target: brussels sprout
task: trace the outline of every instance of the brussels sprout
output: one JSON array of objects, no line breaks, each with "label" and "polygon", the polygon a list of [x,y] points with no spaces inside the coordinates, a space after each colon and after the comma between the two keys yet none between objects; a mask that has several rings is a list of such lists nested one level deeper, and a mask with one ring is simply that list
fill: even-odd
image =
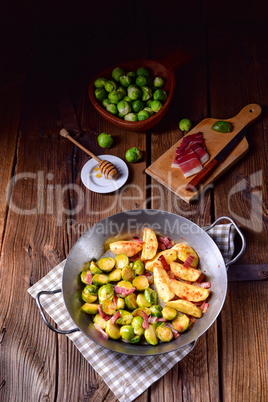
[{"label": "brussels sprout", "polygon": [[118,268],[115,269],[111,272],[109,273],[108,277],[110,282],[117,282],[121,280],[122,278],[122,270]]},{"label": "brussels sprout", "polygon": [[105,314],[109,315],[113,315],[115,313],[116,309],[114,301],[110,300],[104,300],[102,304],[102,309]]},{"label": "brussels sprout", "polygon": [[109,272],[114,268],[115,264],[115,260],[111,257],[102,257],[98,262],[98,267],[103,270],[101,271],[108,272]]},{"label": "brussels sprout", "polygon": [[153,83],[154,87],[157,88],[163,88],[165,84],[165,80],[161,77],[158,77],[158,76],[154,78]]},{"label": "brussels sprout", "polygon": [[192,122],[188,119],[184,118],[186,119],[182,119],[179,123],[179,126],[180,130],[184,132],[184,131],[189,132],[192,127]]},{"label": "brussels sprout", "polygon": [[97,300],[97,294],[98,290],[97,286],[93,285],[88,285],[83,289],[82,294],[82,298],[85,302],[90,303],[92,303]]},{"label": "brussels sprout", "polygon": [[95,324],[96,323],[101,329],[105,330],[107,323],[107,322],[104,318],[103,319],[99,313],[97,314],[96,314],[93,320]]},{"label": "brussels sprout", "polygon": [[114,115],[117,115],[118,111],[116,104],[110,103],[106,108],[106,110],[110,113]]},{"label": "brussels sprout", "polygon": [[106,109],[109,104],[111,103],[109,99],[107,98],[105,98],[102,102],[102,106]]},{"label": "brussels sprout", "polygon": [[153,99],[150,99],[146,101],[146,107],[152,108],[151,107],[151,105],[153,101]]},{"label": "brussels sprout", "polygon": [[137,301],[136,302],[137,297],[135,293],[133,293],[125,297],[125,303],[128,309],[130,310],[134,310],[139,307],[138,306]]},{"label": "brussels sprout", "polygon": [[123,99],[124,95],[119,91],[114,91],[109,93],[108,98],[109,99],[111,103],[117,103],[121,100]]},{"label": "brussels sprout", "polygon": [[136,74],[139,76],[143,76],[141,75],[146,76],[150,76],[150,73],[148,69],[144,67],[139,67],[136,72]]},{"label": "brussels sprout", "polygon": [[108,334],[110,338],[115,340],[120,339],[120,329],[118,325],[114,324],[113,324],[109,321],[111,320],[107,321],[106,329],[106,333]]},{"label": "brussels sprout", "polygon": [[127,87],[133,83],[133,78],[127,75],[122,75],[120,78],[120,84],[125,87]]},{"label": "brussels sprout", "polygon": [[151,304],[151,305],[156,303],[157,301],[157,292],[150,288],[147,288],[144,292],[144,296],[146,301]]},{"label": "brussels sprout", "polygon": [[94,92],[95,96],[97,100],[102,101],[106,98],[107,98],[107,91],[103,88],[97,88]]},{"label": "brussels sprout", "polygon": [[190,324],[190,320],[188,316],[184,314],[178,314],[177,316],[172,322],[173,327],[179,332],[183,332],[187,330]]},{"label": "brussels sprout", "polygon": [[133,285],[134,286],[135,286],[138,291],[142,291],[149,287],[149,283],[147,278],[143,276],[138,276],[132,281]]},{"label": "brussels sprout", "polygon": [[98,310],[98,305],[93,303],[85,303],[81,308],[82,310],[88,314],[97,314]]},{"label": "brussels sprout", "polygon": [[164,102],[167,100],[167,94],[164,90],[160,89],[158,89],[154,92],[153,96],[154,100],[158,100]]},{"label": "brussels sprout", "polygon": [[114,81],[119,81],[121,76],[125,74],[124,70],[122,68],[119,67],[115,68],[112,72],[112,77],[116,80]]},{"label": "brussels sprout", "polygon": [[121,101],[117,104],[117,108],[120,113],[125,116],[126,115],[131,112],[131,107],[129,103],[123,100]]},{"label": "brussels sprout", "polygon": [[143,75],[141,75],[137,77],[136,80],[136,85],[141,86],[139,87],[143,87],[147,85],[148,85],[149,81],[147,77]]},{"label": "brussels sprout", "polygon": [[136,275],[142,275],[144,273],[145,269],[144,263],[140,260],[139,259],[137,260],[133,263],[133,267],[132,267]]},{"label": "brussels sprout", "polygon": [[142,157],[142,153],[141,152],[138,148],[134,147],[132,147],[126,152],[125,156],[127,161],[131,163],[135,163],[139,161]]},{"label": "brussels sprout", "polygon": [[117,286],[122,287],[128,290],[132,289],[133,286],[131,282],[124,280],[122,281],[120,281],[117,285]]},{"label": "brussels sprout", "polygon": [[143,110],[148,112],[150,117],[154,114],[153,110],[149,107],[145,107]]},{"label": "brussels sprout", "polygon": [[116,310],[123,310],[125,307],[125,302],[123,298],[119,297],[118,296],[116,306]]},{"label": "brussels sprout", "polygon": [[136,100],[140,98],[141,98],[141,93],[140,89],[136,86],[134,85],[130,85],[128,88],[128,97],[132,100]]},{"label": "brussels sprout", "polygon": [[137,335],[143,335],[144,331],[145,331],[143,327],[142,328],[143,318],[140,316],[136,316],[134,317],[133,318],[131,324],[134,330],[134,333]]},{"label": "brussels sprout", "polygon": [[143,312],[149,316],[150,314],[151,316],[151,312],[150,309],[146,307],[141,307],[143,308],[138,308],[132,312],[133,317],[139,316],[142,317],[142,312]]},{"label": "brussels sprout", "polygon": [[158,318],[161,318],[162,316],[162,307],[159,305],[154,305],[150,307],[151,314],[154,316]]},{"label": "brussels sprout", "polygon": [[122,253],[115,256],[115,267],[117,268],[121,268],[121,269],[129,265],[129,259],[127,255]]},{"label": "brussels sprout", "polygon": [[232,126],[229,122],[223,121],[217,121],[212,125],[212,129],[217,132],[224,133],[230,133],[232,130]]},{"label": "brussels sprout", "polygon": [[146,300],[144,295],[140,293],[139,295],[138,293],[137,299],[137,303],[139,307],[150,307],[151,305],[151,303]]},{"label": "brussels sprout", "polygon": [[120,336],[124,339],[128,341],[129,341],[134,338],[135,335],[133,327],[130,325],[123,325],[120,329]]},{"label": "brussels sprout", "polygon": [[117,91],[121,93],[123,96],[124,98],[127,94],[127,92],[126,88],[125,88],[122,86],[121,86],[117,88]]},{"label": "brussels sprout", "polygon": [[103,272],[98,268],[97,264],[93,261],[91,261],[90,266],[90,268],[89,268],[92,273],[95,274],[102,274]]},{"label": "brussels sprout", "polygon": [[110,93],[111,92],[116,90],[117,86],[115,82],[111,80],[110,80],[106,81],[106,82],[104,87],[106,91]]},{"label": "brussels sprout", "polygon": [[122,309],[118,310],[120,313],[120,317],[116,320],[116,324],[123,325],[127,325],[131,324],[132,318],[133,320],[133,315],[129,312],[125,310],[120,310]]},{"label": "brussels sprout", "polygon": [[101,303],[105,300],[113,300],[114,294],[114,290],[112,285],[111,284],[108,284],[101,286],[98,291],[98,298],[100,303]]},{"label": "brussels sprout", "polygon": [[133,281],[134,277],[135,279],[135,274],[131,267],[126,267],[122,269],[122,279],[128,281]]},{"label": "brussels sprout", "polygon": [[141,338],[142,337],[137,335],[129,341],[131,342],[129,343],[135,344],[139,342]]},{"label": "brussels sprout", "polygon": [[103,88],[106,82],[106,79],[104,77],[101,77],[97,78],[94,82],[94,86],[97,88]]},{"label": "brussels sprout", "polygon": [[159,111],[162,107],[162,103],[158,100],[154,100],[151,104],[151,108],[155,113]]},{"label": "brussels sprout", "polygon": [[153,326],[151,325],[149,325],[149,328],[145,330],[144,335],[145,338],[147,342],[151,345],[157,345],[158,343],[158,339],[156,335],[156,332]]},{"label": "brussels sprout", "polygon": [[133,113],[130,113],[124,116],[124,120],[129,121],[136,121],[138,120],[137,116]]},{"label": "brussels sprout", "polygon": [[124,96],[123,100],[128,101],[126,102],[131,102],[131,98],[130,100],[129,96]]},{"label": "brussels sprout", "polygon": [[111,134],[106,133],[102,133],[98,135],[97,139],[99,146],[101,146],[103,148],[110,148],[113,142],[113,138],[112,138]]},{"label": "brussels sprout", "polygon": [[137,113],[143,109],[144,105],[144,103],[140,100],[139,99],[132,102],[132,108],[135,113]]},{"label": "brussels sprout", "polygon": [[126,75],[132,79],[134,82],[134,80],[136,77],[136,73],[134,71],[130,71],[129,73],[128,71]]},{"label": "brussels sprout", "polygon": [[152,96],[152,92],[151,88],[147,87],[149,86],[143,86],[145,87],[141,87],[142,95],[142,101],[146,101],[150,99]]},{"label": "brussels sprout", "polygon": [[[92,280],[91,276],[92,274],[90,270],[85,271],[82,271],[80,275],[80,278],[83,283],[87,285],[91,284],[91,280]],[[88,276],[88,272],[90,273],[90,279]]]},{"label": "brussels sprout", "polygon": [[141,121],[148,119],[150,117],[149,113],[145,110],[141,110],[138,114],[138,120]]},{"label": "brussels sprout", "polygon": [[164,325],[162,326],[158,326],[155,331],[158,339],[163,342],[170,342],[173,338],[173,334],[171,329]]},{"label": "brussels sprout", "polygon": [[119,119],[124,119],[125,116],[123,114],[119,113],[118,113],[117,117],[121,118]]},{"label": "brussels sprout", "polygon": [[162,310],[162,314],[163,318],[165,318],[167,320],[173,320],[175,319],[177,315],[177,311],[175,309],[167,307],[164,307]]}]

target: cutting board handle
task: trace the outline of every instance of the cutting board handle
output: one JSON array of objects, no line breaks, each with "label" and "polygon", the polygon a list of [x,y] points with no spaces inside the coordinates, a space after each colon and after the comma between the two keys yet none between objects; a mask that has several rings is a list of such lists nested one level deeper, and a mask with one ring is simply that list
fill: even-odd
[{"label": "cutting board handle", "polygon": [[262,110],[260,105],[252,103],[253,104],[249,104],[242,109],[237,115],[230,119],[225,120],[227,121],[234,122],[239,120],[239,126],[240,124],[243,128],[253,123],[258,119],[261,114]]}]

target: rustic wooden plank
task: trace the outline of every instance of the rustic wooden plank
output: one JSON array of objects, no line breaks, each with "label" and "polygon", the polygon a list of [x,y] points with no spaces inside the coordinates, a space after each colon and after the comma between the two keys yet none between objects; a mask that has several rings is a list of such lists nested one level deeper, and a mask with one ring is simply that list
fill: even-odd
[{"label": "rustic wooden plank", "polygon": [[268,276],[268,268],[267,264],[250,265],[245,264],[241,265],[232,265],[228,271],[228,281],[234,281],[255,280],[267,280]]}]

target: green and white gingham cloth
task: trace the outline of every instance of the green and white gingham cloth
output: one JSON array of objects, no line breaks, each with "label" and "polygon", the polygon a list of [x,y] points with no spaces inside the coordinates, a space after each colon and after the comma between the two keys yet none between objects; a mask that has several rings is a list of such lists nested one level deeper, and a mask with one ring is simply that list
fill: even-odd
[{"label": "green and white gingham cloth", "polygon": [[[76,332],[67,335],[94,369],[102,378],[118,399],[121,402],[130,402],[134,400],[155,382],[168,372],[171,368],[193,350],[195,344],[194,342],[173,352],[156,356],[132,356],[119,354],[108,350],[96,344],[88,338],[81,332]],[[51,295],[47,295],[42,301],[42,305],[47,314],[53,319],[62,330],[67,330],[75,326],[67,311],[61,293]],[[226,262],[230,260],[234,251],[234,240],[235,230],[232,224],[218,225],[211,229],[208,233],[217,244]],[[29,294],[36,299],[37,292],[55,290],[61,288],[61,284],[62,274],[65,262],[65,259],[53,269],[44,277],[28,289]]]}]

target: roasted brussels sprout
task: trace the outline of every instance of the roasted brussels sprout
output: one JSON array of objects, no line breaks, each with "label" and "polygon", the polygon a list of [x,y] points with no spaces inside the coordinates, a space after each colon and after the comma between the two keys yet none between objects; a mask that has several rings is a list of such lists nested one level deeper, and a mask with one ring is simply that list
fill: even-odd
[{"label": "roasted brussels sprout", "polygon": [[102,303],[102,309],[105,314],[109,315],[113,315],[115,313],[116,309],[116,307],[114,301],[110,300],[104,300]]},{"label": "roasted brussels sprout", "polygon": [[110,80],[106,81],[106,82],[104,86],[105,90],[110,93],[111,92],[116,90],[117,86],[115,82],[111,80]]},{"label": "roasted brussels sprout", "polygon": [[136,121],[138,120],[137,116],[133,113],[130,113],[124,116],[124,120],[129,121]]},{"label": "roasted brussels sprout", "polygon": [[160,326],[158,326],[155,331],[158,339],[163,342],[170,342],[173,338],[173,334],[171,329],[164,325]]},{"label": "roasted brussels sprout", "polygon": [[149,328],[145,330],[144,335],[147,342],[152,345],[156,345],[158,344],[158,340],[155,329],[152,325],[149,325]]},{"label": "roasted brussels sprout", "polygon": [[115,259],[114,259],[111,257],[104,257],[98,260],[98,266],[101,270],[105,272],[109,272],[114,268],[115,264]]},{"label": "roasted brussels sprout", "polygon": [[157,300],[157,292],[150,288],[146,288],[148,289],[145,289],[144,294],[145,300],[149,303],[151,304],[149,305],[156,304]]},{"label": "roasted brussels sprout", "polygon": [[138,113],[138,117],[137,115],[139,121],[142,121],[148,119],[150,117],[149,113],[145,110],[144,109],[142,110]]},{"label": "roasted brussels sprout", "polygon": [[95,315],[93,320],[101,329],[105,330],[107,323],[107,322],[104,318],[103,319],[99,313]]},{"label": "roasted brussels sprout", "polygon": [[83,283],[87,285],[87,284],[91,284],[92,282],[92,274],[90,270],[86,270],[88,271],[82,271],[80,275],[80,278]]},{"label": "roasted brussels sprout", "polygon": [[125,302],[123,298],[119,297],[118,296],[116,306],[116,310],[123,310],[125,307]]},{"label": "roasted brussels sprout", "polygon": [[132,100],[136,100],[141,98],[141,92],[139,88],[135,85],[130,85],[128,88],[128,97]]},{"label": "roasted brussels sprout", "polygon": [[81,308],[82,310],[88,314],[97,314],[98,310],[98,305],[93,303],[85,303]]},{"label": "roasted brussels sprout", "polygon": [[124,116],[131,112],[131,108],[130,104],[126,101],[122,100],[123,101],[120,101],[117,105],[118,112],[120,112],[120,114]]},{"label": "roasted brussels sprout", "polygon": [[109,321],[111,320],[107,321],[106,329],[106,333],[108,334],[110,338],[115,340],[120,339],[120,327],[118,325],[114,324],[113,324]]},{"label": "roasted brussels sprout", "polygon": [[131,267],[126,267],[122,269],[122,279],[128,281],[133,281],[134,277],[135,279],[135,274]]},{"label": "roasted brussels sprout", "polygon": [[110,92],[108,96],[108,100],[109,99],[111,103],[115,103],[115,104],[122,100],[124,96],[122,93],[122,92],[115,90],[117,91]]},{"label": "roasted brussels sprout", "polygon": [[154,305],[150,307],[150,311],[152,315],[158,318],[161,318],[162,316],[162,307],[159,305]]},{"label": "roasted brussels sprout", "polygon": [[101,303],[105,300],[113,300],[114,294],[114,290],[112,285],[111,284],[108,284],[101,286],[98,291],[98,298],[100,303]]},{"label": "roasted brussels sprout", "polygon": [[122,253],[115,256],[115,267],[118,268],[122,269],[123,268],[129,265],[129,259],[127,255]]},{"label": "roasted brussels sprout", "polygon": [[145,269],[144,263],[139,259],[135,261],[134,261],[132,269],[133,269],[136,275],[142,275],[144,273]]},{"label": "roasted brussels sprout", "polygon": [[127,325],[131,324],[132,318],[133,320],[133,315],[129,312],[125,310],[118,310],[120,313],[120,317],[116,320],[116,324],[123,325]]},{"label": "roasted brussels sprout", "polygon": [[134,286],[135,286],[138,291],[142,291],[149,287],[149,283],[147,278],[144,276],[138,276],[132,281],[133,285]]},{"label": "roasted brussels sprout", "polygon": [[115,269],[109,273],[108,277],[110,282],[117,282],[121,280],[122,278],[122,270],[118,268]]},{"label": "roasted brussels sprout", "polygon": [[94,92],[95,96],[97,100],[102,101],[106,98],[107,98],[107,91],[103,88],[97,88]]},{"label": "roasted brussels sprout", "polygon": [[136,310],[134,309],[138,308],[137,299],[137,297],[135,293],[133,293],[125,297],[125,303],[128,309],[131,310]]},{"label": "roasted brussels sprout", "polygon": [[104,77],[101,77],[97,78],[94,82],[94,86],[97,88],[103,88],[105,86],[106,80]]},{"label": "roasted brussels sprout", "polygon": [[161,77],[158,77],[158,76],[154,78],[153,83],[154,87],[157,88],[163,88],[165,84],[165,80]]},{"label": "roasted brussels sprout", "polygon": [[133,327],[130,325],[123,325],[120,329],[120,335],[124,340],[129,341],[134,338],[135,335]]},{"label": "roasted brussels sprout", "polygon": [[126,289],[127,290],[133,289],[132,288],[133,286],[131,282],[124,280],[120,281],[117,285],[118,287],[122,287]]},{"label": "roasted brussels sprout", "polygon": [[141,336],[144,332],[145,331],[143,327],[142,328],[143,318],[140,316],[137,316],[133,317],[131,324],[134,330],[134,333]]},{"label": "roasted brussels sprout", "polygon": [[150,73],[148,69],[144,67],[139,67],[136,72],[137,76],[150,76]]},{"label": "roasted brussels sprout", "polygon": [[190,324],[190,320],[188,316],[185,314],[178,314],[177,316],[172,322],[173,327],[179,332],[183,332],[187,330]]},{"label": "roasted brussels sprout", "polygon": [[95,274],[101,274],[103,273],[102,270],[99,269],[97,265],[94,261],[91,261],[90,266],[90,268],[89,268],[92,273]]},{"label": "roasted brussels sprout", "polygon": [[120,84],[125,87],[127,87],[133,83],[133,80],[131,76],[127,75],[122,75],[120,78]]},{"label": "roasted brussels sprout", "polygon": [[147,301],[144,295],[145,294],[140,294],[142,293],[138,294],[137,299],[138,308],[139,307],[150,307],[151,305],[151,303]]},{"label": "roasted brussels sprout", "polygon": [[141,307],[143,308],[138,308],[132,312],[133,317],[139,316],[142,317],[142,312],[143,312],[149,316],[150,314],[151,316],[151,312],[150,309],[146,307]]},{"label": "roasted brussels sprout", "polygon": [[106,108],[106,110],[110,113],[114,115],[117,115],[118,111],[116,104],[110,103]]},{"label": "roasted brussels sprout", "polygon": [[82,298],[85,302],[90,303],[92,303],[97,300],[97,294],[98,290],[97,286],[90,284],[92,285],[88,285],[83,289],[82,294]]},{"label": "roasted brussels sprout", "polygon": [[121,76],[125,74],[124,70],[122,68],[119,67],[115,68],[112,72],[112,77],[116,80],[114,81],[119,81]]},{"label": "roasted brussels sprout", "polygon": [[162,103],[158,100],[154,100],[151,104],[151,108],[155,113],[159,111],[162,107]]},{"label": "roasted brussels sprout", "polygon": [[167,307],[164,307],[162,310],[162,314],[163,318],[167,319],[165,320],[170,320],[170,321],[175,319],[177,315],[177,311],[175,309]]},{"label": "roasted brussels sprout", "polygon": [[130,343],[135,344],[139,342],[141,338],[141,336],[137,335],[129,341]]}]

